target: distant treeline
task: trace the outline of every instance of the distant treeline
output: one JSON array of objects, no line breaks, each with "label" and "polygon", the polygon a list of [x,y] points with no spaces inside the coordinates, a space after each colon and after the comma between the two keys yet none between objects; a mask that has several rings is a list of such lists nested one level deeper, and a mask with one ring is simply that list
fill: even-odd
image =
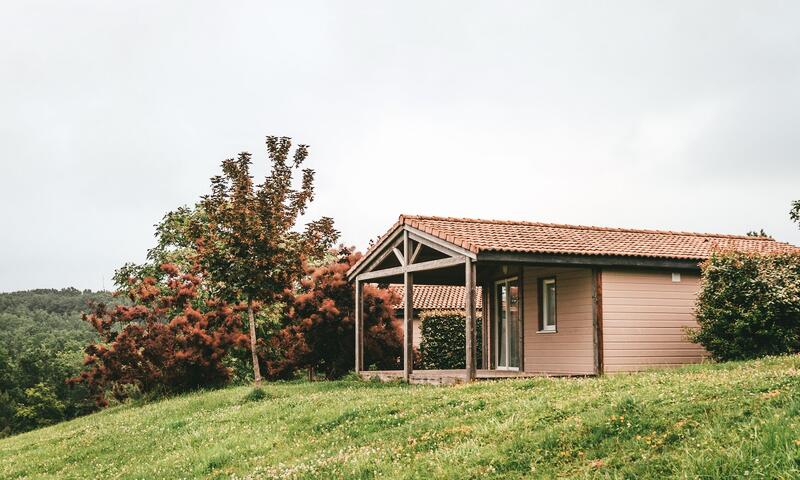
[{"label": "distant treeline", "polygon": [[112,304],[118,301],[109,293],[67,288],[62,290],[42,289],[0,294],[0,437],[37,428],[88,413],[96,408],[83,385],[68,387],[64,380],[81,372],[86,344],[97,340],[97,333],[81,319],[81,312],[89,311],[93,302]]}]

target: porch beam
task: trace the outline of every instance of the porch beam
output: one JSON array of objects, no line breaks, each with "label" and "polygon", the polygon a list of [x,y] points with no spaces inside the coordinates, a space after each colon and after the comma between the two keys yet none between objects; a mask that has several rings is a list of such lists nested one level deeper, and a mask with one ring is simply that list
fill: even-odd
[{"label": "porch beam", "polygon": [[438,269],[456,266],[462,264],[466,261],[466,257],[451,257],[404,266],[366,272],[358,275],[357,278],[363,280],[368,280],[401,275],[407,272],[413,272]]},{"label": "porch beam", "polygon": [[364,338],[363,331],[363,307],[362,292],[363,284],[360,280],[356,279],[355,284],[355,369],[356,373],[362,372],[364,364],[363,343]]},{"label": "porch beam", "polygon": [[[408,264],[404,261],[404,267],[406,267],[404,274],[404,346],[403,350],[404,356],[404,380],[409,383],[413,372],[413,314],[414,310],[413,301],[413,273],[407,270]],[[406,230],[404,232],[404,259],[409,259],[411,256],[411,241]]]},{"label": "porch beam", "polygon": [[[369,252],[364,261],[355,268],[347,273],[348,279],[352,280],[363,273],[371,271],[379,265],[397,248],[404,242],[404,232],[409,232],[411,240],[427,246],[451,257],[465,256],[475,260],[477,255],[469,250],[444,240],[408,225],[399,226],[383,239],[378,242],[373,251]],[[417,245],[416,249],[412,255],[415,260],[421,246]],[[409,260],[409,264],[414,263]]]},{"label": "porch beam", "polygon": [[417,242],[410,259],[408,263],[412,264],[415,262],[418,255],[419,254],[423,244],[421,242]]},{"label": "porch beam", "polygon": [[466,258],[465,265],[465,331],[466,344],[465,347],[466,359],[465,363],[466,371],[466,382],[474,381],[476,375],[475,360],[476,355],[475,342],[475,319],[476,315],[474,298],[475,294],[475,265],[471,258]]},{"label": "porch beam", "polygon": [[370,271],[382,263],[387,257],[393,253],[394,249],[401,245],[403,240],[403,236],[401,234],[399,237],[391,241],[384,247],[383,247],[375,253],[376,257],[373,259],[366,262],[367,263],[360,268],[366,271]]},{"label": "porch beam", "polygon": [[406,262],[404,256],[397,247],[396,247],[392,249],[392,250],[399,261],[401,265],[406,265]]}]

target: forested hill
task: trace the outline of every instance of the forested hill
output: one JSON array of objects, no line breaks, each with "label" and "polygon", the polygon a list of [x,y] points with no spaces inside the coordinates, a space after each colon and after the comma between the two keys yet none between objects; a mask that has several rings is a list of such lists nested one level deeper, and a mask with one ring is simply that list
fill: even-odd
[{"label": "forested hill", "polygon": [[30,311],[41,310],[49,313],[62,314],[79,313],[86,310],[87,306],[93,302],[113,302],[114,300],[110,292],[93,292],[89,290],[80,290],[70,287],[62,289],[38,289],[6,293],[0,293],[0,313],[14,312],[20,309]]},{"label": "forested hill", "polygon": [[84,346],[97,338],[93,329],[81,320],[81,312],[87,311],[93,302],[112,303],[116,301],[108,292],[81,291],[73,288],[58,289],[41,289],[0,294],[0,437],[68,419],[91,411],[95,408],[82,387],[71,389],[64,383],[66,379],[77,374],[82,366]]}]

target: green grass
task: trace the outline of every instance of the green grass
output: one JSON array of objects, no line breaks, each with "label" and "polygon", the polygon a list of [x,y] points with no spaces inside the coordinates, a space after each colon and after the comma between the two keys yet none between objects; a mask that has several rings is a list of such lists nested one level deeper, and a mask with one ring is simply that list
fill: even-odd
[{"label": "green grass", "polygon": [[355,381],[267,384],[259,394],[244,386],[193,394],[142,406],[122,405],[100,413],[0,441],[0,478],[519,478],[523,477],[628,478],[800,478],[800,357],[794,356],[749,362],[687,367],[677,370],[591,379],[533,379],[484,382],[454,387],[409,386]]}]

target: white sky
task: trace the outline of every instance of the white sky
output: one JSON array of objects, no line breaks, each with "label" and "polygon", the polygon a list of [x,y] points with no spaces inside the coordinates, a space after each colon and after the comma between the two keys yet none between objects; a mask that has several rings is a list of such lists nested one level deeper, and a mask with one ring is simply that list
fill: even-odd
[{"label": "white sky", "polygon": [[264,135],[285,135],[312,146],[308,164],[317,170],[317,199],[310,214],[333,216],[345,242],[363,248],[404,213],[530,220],[596,225],[737,233],[763,228],[778,239],[800,245],[800,230],[788,220],[789,201],[800,198],[800,2],[577,2],[383,2],[188,2],[26,1],[0,3],[0,291],[45,287],[110,288],[112,271],[126,261],[142,261],[153,240],[153,226],[168,210],[197,201],[222,160],[246,149],[254,154],[258,181],[265,171]]}]

